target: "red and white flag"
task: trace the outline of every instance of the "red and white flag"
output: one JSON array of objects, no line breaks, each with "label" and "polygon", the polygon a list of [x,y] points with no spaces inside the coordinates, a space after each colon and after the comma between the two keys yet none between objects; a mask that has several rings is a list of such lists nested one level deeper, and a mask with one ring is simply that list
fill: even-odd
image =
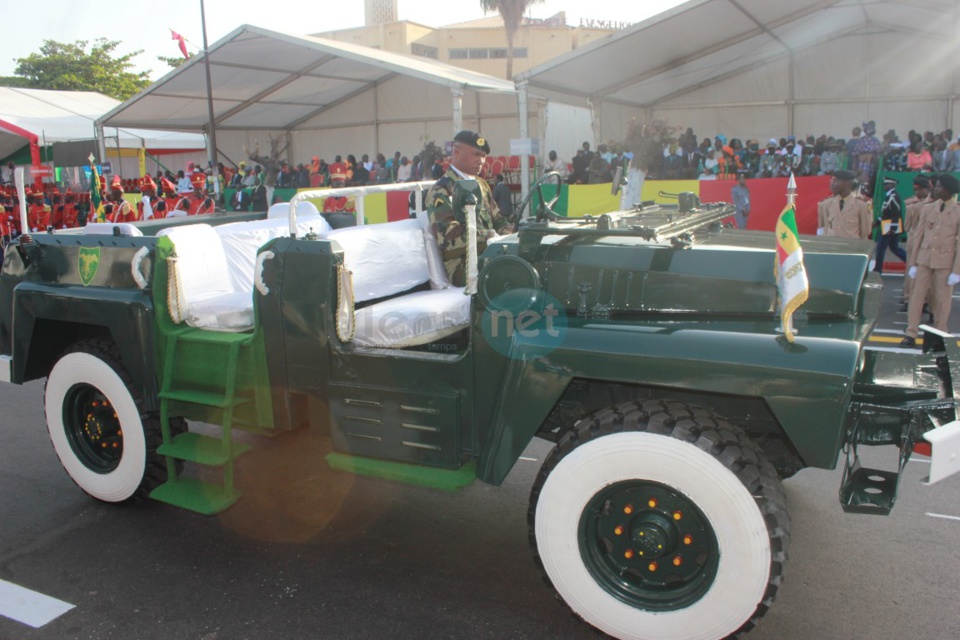
[{"label": "red and white flag", "polygon": [[186,45],[184,37],[178,33],[171,29],[170,28],[172,39],[177,40],[179,45],[180,50],[185,59],[190,58]]}]

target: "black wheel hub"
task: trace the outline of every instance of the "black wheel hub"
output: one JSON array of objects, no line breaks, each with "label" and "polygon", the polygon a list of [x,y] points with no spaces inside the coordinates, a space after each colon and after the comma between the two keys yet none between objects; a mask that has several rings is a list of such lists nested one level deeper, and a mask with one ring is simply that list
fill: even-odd
[{"label": "black wheel hub", "polygon": [[121,425],[115,410],[107,398],[95,387],[85,384],[78,384],[71,388],[66,395],[63,404],[63,422],[68,442],[79,460],[89,469],[98,473],[109,473],[118,467],[123,451],[123,437]]},{"label": "black wheel hub", "polygon": [[586,566],[601,587],[629,605],[648,610],[667,611],[687,607],[705,594],[716,576],[719,555],[716,537],[707,519],[691,500],[667,486],[647,481],[625,481],[606,487],[588,503],[581,516],[579,534],[581,556]]}]

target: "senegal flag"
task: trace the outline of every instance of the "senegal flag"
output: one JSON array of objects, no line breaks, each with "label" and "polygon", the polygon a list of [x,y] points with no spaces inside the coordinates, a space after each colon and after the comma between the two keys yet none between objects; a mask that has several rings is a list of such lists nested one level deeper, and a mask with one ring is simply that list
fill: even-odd
[{"label": "senegal flag", "polygon": [[775,274],[777,281],[780,299],[782,328],[788,341],[794,342],[791,320],[792,315],[808,298],[809,285],[803,261],[802,251],[799,241],[795,216],[795,207],[792,203],[787,205],[778,218],[776,225],[776,240],[777,252],[775,266]]},{"label": "senegal flag", "polygon": [[100,176],[97,166],[91,162],[91,209],[88,220],[91,222],[102,222],[104,219],[104,212],[102,204],[102,195],[100,191]]}]

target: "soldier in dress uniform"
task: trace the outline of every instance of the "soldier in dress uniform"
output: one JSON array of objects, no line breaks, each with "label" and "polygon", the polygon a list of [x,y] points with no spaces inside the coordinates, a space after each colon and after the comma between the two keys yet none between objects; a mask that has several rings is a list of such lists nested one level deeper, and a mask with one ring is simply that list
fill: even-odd
[{"label": "soldier in dress uniform", "polygon": [[11,239],[12,221],[12,215],[8,214],[6,207],[2,204],[0,204],[0,245],[5,248],[9,243]]},{"label": "soldier in dress uniform", "polygon": [[64,195],[64,199],[62,219],[64,228],[73,228],[78,226],[77,220],[78,210],[74,193],[68,190]]},{"label": "soldier in dress uniform", "polygon": [[43,212],[44,200],[43,193],[39,191],[33,193],[29,190],[25,190],[25,194],[28,202],[27,207],[27,216],[29,229],[34,232],[43,230],[40,225]]},{"label": "soldier in dress uniform", "polygon": [[908,307],[908,325],[905,338],[901,342],[901,346],[908,347],[915,346],[919,331],[919,325],[928,291],[932,293],[932,308],[934,319],[934,327],[946,333],[951,309],[953,288],[960,280],[960,205],[957,201],[957,195],[960,191],[960,180],[949,174],[941,174],[934,192],[935,201],[926,205],[923,209],[915,243],[915,255],[910,256],[908,266],[908,277],[915,279]]},{"label": "soldier in dress uniform", "polygon": [[481,197],[476,208],[477,256],[486,248],[487,240],[500,234],[513,232],[510,222],[500,215],[498,207],[493,200],[491,188],[479,175],[490,149],[488,142],[476,132],[464,130],[456,134],[449,169],[429,190],[426,199],[427,211],[434,235],[441,251],[449,279],[456,286],[464,286],[466,282],[467,234],[467,225],[462,208],[452,206],[452,197],[456,182],[463,180],[476,180],[481,190]]},{"label": "soldier in dress uniform", "polygon": [[[923,207],[933,201],[930,188],[930,180],[926,175],[918,174],[913,181],[914,196],[907,199],[904,203],[906,213],[904,217],[904,231],[907,235],[906,247],[907,257],[907,264],[909,264],[910,258],[915,252],[915,246],[916,232]],[[904,296],[904,302],[901,311],[907,311],[909,298],[912,290],[913,280],[907,276],[904,280],[903,292]]]},{"label": "soldier in dress uniform", "polygon": [[138,212],[140,220],[155,219],[161,219],[165,217],[166,202],[157,195],[157,185],[149,175],[144,175],[140,182],[140,191],[142,195],[141,201],[137,203]]},{"label": "soldier in dress uniform", "polygon": [[159,184],[162,194],[164,217],[171,217],[172,212],[176,210],[181,198],[177,193],[176,185],[170,180],[165,177],[161,177]]},{"label": "soldier in dress uniform", "polygon": [[869,239],[872,229],[872,215],[869,205],[854,193],[855,173],[845,170],[839,170],[834,173],[830,183],[830,188],[834,196],[818,203],[818,235],[853,238]]},{"label": "soldier in dress uniform", "polygon": [[194,189],[192,193],[187,196],[189,204],[188,215],[200,215],[213,213],[215,209],[215,205],[213,199],[206,194],[206,176],[202,173],[194,173],[191,177],[191,181]]},{"label": "soldier in dress uniform", "polygon": [[124,197],[122,182],[119,176],[115,175],[112,179],[110,186],[110,194],[108,199],[110,203],[110,210],[105,212],[107,222],[117,223],[133,222],[139,220],[137,212]]}]

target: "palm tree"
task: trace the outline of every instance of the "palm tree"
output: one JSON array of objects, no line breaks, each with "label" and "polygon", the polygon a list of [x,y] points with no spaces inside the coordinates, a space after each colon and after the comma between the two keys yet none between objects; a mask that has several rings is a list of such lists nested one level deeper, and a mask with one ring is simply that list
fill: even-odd
[{"label": "palm tree", "polygon": [[511,81],[513,74],[514,38],[518,29],[522,22],[524,14],[528,7],[539,3],[544,0],[481,0],[481,5],[485,12],[497,11],[502,16],[507,40],[507,67],[506,78]]}]

